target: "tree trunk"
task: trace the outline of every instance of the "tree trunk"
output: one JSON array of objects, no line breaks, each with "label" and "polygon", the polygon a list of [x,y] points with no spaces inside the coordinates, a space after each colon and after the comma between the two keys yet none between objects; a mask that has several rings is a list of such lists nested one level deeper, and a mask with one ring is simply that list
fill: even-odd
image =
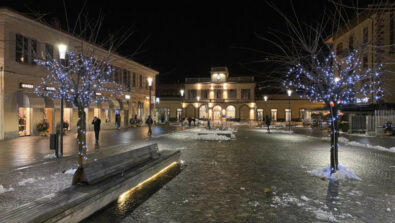
[{"label": "tree trunk", "polygon": [[338,112],[337,106],[333,106],[335,107],[330,107],[330,112],[331,118],[330,122],[331,126],[331,142],[330,157],[331,169],[331,173],[335,173],[338,168],[338,138],[339,134],[338,127]]},{"label": "tree trunk", "polygon": [[86,115],[84,109],[84,107],[80,105],[79,107],[78,105],[78,115],[79,119],[77,123],[77,138],[79,150],[78,163],[79,166],[73,177],[73,181],[72,184],[74,185],[83,181],[84,177],[84,173],[83,168],[84,162],[86,155],[86,148],[87,150],[86,143]]}]

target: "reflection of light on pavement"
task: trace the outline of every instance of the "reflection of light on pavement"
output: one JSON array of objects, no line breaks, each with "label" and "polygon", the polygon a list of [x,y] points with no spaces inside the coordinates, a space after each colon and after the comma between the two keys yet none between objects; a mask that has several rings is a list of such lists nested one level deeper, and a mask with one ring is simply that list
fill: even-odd
[{"label": "reflection of light on pavement", "polygon": [[137,185],[129,190],[123,193],[118,197],[118,201],[117,201],[119,206],[122,206],[125,202],[127,200],[138,190],[143,187],[144,187],[144,185],[148,183],[156,180],[157,178],[166,173],[178,165],[178,162],[174,162],[172,163],[155,174]]}]

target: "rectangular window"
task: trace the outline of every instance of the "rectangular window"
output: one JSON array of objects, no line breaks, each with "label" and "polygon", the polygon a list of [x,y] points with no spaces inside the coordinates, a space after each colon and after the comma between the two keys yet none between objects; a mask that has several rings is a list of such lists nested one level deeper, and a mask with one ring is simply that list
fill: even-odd
[{"label": "rectangular window", "polygon": [[241,92],[241,99],[250,99],[250,89],[242,89]]},{"label": "rectangular window", "polygon": [[16,34],[16,39],[15,58],[17,62],[19,62],[27,64],[35,64],[34,59],[36,55],[37,45],[37,41],[33,39],[30,39],[19,34]]},{"label": "rectangular window", "polygon": [[222,90],[218,90],[217,88],[214,92],[216,100],[217,99],[221,99],[222,97]]},{"label": "rectangular window", "polygon": [[363,62],[363,67],[364,69],[368,68],[368,55],[366,54],[364,54],[362,64]]},{"label": "rectangular window", "polygon": [[237,95],[237,93],[236,89],[230,89],[228,95],[229,93],[228,98],[231,99],[236,99]]},{"label": "rectangular window", "polygon": [[354,50],[354,37],[355,36],[351,35],[349,37],[349,43],[348,41],[349,46],[349,50],[350,52]]},{"label": "rectangular window", "polygon": [[136,87],[136,73],[133,72],[133,76],[132,83],[133,85],[131,86]]},{"label": "rectangular window", "polygon": [[201,90],[201,98],[204,99],[208,99],[209,97],[209,90]]},{"label": "rectangular window", "polygon": [[126,87],[129,92],[131,91],[130,80],[130,71],[127,71],[126,78]]},{"label": "rectangular window", "polygon": [[46,43],[45,46],[45,59],[48,60],[52,60],[50,59],[54,58],[54,50],[53,45]]},{"label": "rectangular window", "polygon": [[369,35],[368,31],[368,27],[365,27],[363,30],[363,38],[362,42],[363,44],[367,44],[368,42],[368,33]]},{"label": "rectangular window", "polygon": [[291,109],[285,109],[286,118],[285,116],[286,120],[284,121],[288,122],[291,121]]},{"label": "rectangular window", "polygon": [[303,108],[299,109],[299,117],[302,121],[304,118],[304,114],[305,110],[306,109]]},{"label": "rectangular window", "polygon": [[188,98],[191,99],[195,99],[197,96],[197,90],[188,90]]},{"label": "rectangular window", "polygon": [[277,109],[271,109],[271,120],[273,121],[277,121]]},{"label": "rectangular window", "polygon": [[121,69],[119,67],[115,67],[115,70],[114,81],[119,84],[121,83]]},{"label": "rectangular window", "polygon": [[143,79],[142,75],[139,75],[139,87],[142,88],[142,79]]},{"label": "rectangular window", "polygon": [[126,90],[128,86],[127,85],[127,70],[122,70],[123,72],[122,77],[123,75],[122,79],[122,83]]}]

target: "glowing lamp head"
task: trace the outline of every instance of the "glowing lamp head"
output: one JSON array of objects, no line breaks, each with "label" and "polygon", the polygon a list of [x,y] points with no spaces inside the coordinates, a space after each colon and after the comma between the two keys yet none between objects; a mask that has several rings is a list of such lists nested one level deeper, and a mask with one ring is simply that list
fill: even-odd
[{"label": "glowing lamp head", "polygon": [[152,85],[152,82],[153,80],[150,76],[148,79],[147,77],[148,84],[151,88]]},{"label": "glowing lamp head", "polygon": [[289,89],[290,90],[287,90],[288,97],[289,96],[291,96],[292,92],[293,91]]},{"label": "glowing lamp head", "polygon": [[200,101],[200,97],[198,95],[197,97],[197,101],[199,102]]},{"label": "glowing lamp head", "polygon": [[125,95],[125,99],[129,100],[130,99],[130,95]]},{"label": "glowing lamp head", "polygon": [[334,80],[336,84],[340,81],[340,78],[339,77],[335,77]]},{"label": "glowing lamp head", "polygon": [[58,46],[59,54],[59,58],[61,59],[65,59],[66,57],[67,45],[63,44],[59,44]]},{"label": "glowing lamp head", "polygon": [[335,105],[333,101],[330,101],[330,106],[332,107],[336,106]]},{"label": "glowing lamp head", "polygon": [[182,88],[180,91],[181,96],[184,96],[184,90]]},{"label": "glowing lamp head", "polygon": [[268,97],[269,96],[265,96],[263,97],[265,102],[267,101]]},{"label": "glowing lamp head", "polygon": [[155,99],[157,104],[161,103],[160,102],[160,98],[158,97]]}]

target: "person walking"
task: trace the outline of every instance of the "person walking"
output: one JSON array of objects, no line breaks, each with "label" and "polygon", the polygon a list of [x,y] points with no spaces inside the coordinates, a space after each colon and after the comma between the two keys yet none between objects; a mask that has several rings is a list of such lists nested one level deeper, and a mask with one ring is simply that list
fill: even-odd
[{"label": "person walking", "polygon": [[115,123],[118,130],[120,127],[120,117],[121,119],[120,114],[117,113],[115,116]]},{"label": "person walking", "polygon": [[93,126],[94,124],[94,128],[96,143],[97,143],[99,139],[99,134],[100,130],[101,120],[99,118],[95,116],[92,122]]},{"label": "person walking", "polygon": [[267,130],[270,134],[270,129],[271,119],[268,115],[266,115],[265,120],[266,120]]},{"label": "person walking", "polygon": [[187,117],[189,118],[187,119],[189,127],[191,127],[192,118],[191,117]]},{"label": "person walking", "polygon": [[151,127],[153,123],[153,121],[150,115],[149,115],[146,121],[146,125],[147,124],[149,129],[148,130],[148,135],[151,136],[152,134],[152,128]]}]

